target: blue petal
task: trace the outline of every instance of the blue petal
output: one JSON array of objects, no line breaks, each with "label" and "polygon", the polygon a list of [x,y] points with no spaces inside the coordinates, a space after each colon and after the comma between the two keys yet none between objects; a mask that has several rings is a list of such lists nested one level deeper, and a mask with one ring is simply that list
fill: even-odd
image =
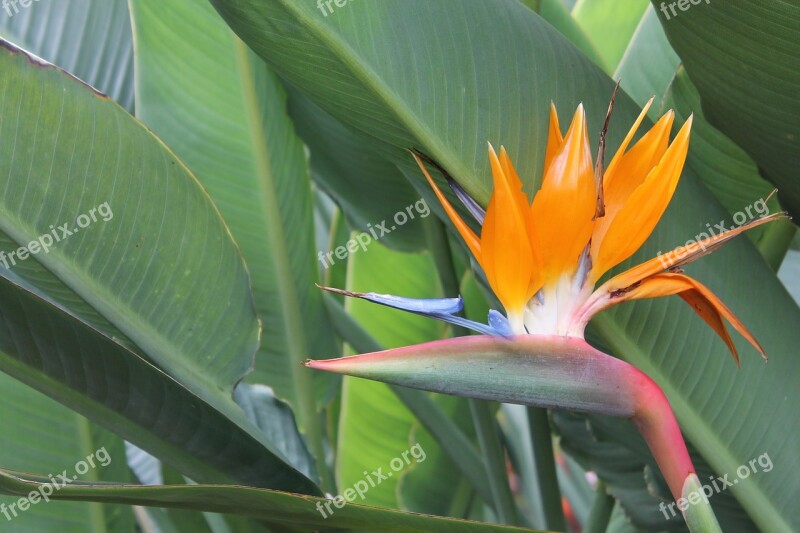
[{"label": "blue petal", "polygon": [[424,315],[431,314],[451,314],[459,312],[463,309],[463,301],[461,297],[455,298],[420,299],[400,297],[398,296],[373,293],[359,293],[337,289],[322,287],[323,289],[346,296],[359,298],[390,307]]},{"label": "blue petal", "polygon": [[462,203],[476,220],[482,227],[485,217],[485,211],[449,174],[443,167],[430,157],[415,149],[411,148],[410,151],[424,161],[434,166],[447,181],[452,190]]},{"label": "blue petal", "polygon": [[513,335],[510,325],[506,317],[501,313],[496,310],[490,309],[488,317],[488,324],[496,331],[498,335],[509,336]]},{"label": "blue petal", "polygon": [[508,324],[504,317],[496,312],[505,322],[494,320],[501,327],[503,331],[498,331],[490,325],[480,323],[455,315],[463,309],[463,298],[418,299],[372,293],[360,293],[325,287],[319,287],[327,291],[348,296],[362,299],[390,307],[410,312],[467,328],[486,335],[510,335]]},{"label": "blue petal", "polygon": [[470,213],[482,227],[485,217],[485,210],[454,180],[447,175],[447,180],[449,185],[455,194],[464,205]]}]

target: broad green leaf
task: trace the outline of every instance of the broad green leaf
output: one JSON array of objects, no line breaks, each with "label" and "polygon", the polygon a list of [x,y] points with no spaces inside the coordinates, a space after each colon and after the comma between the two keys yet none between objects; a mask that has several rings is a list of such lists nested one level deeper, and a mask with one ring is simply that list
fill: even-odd
[{"label": "broad green leaf", "polygon": [[235,389],[234,398],[250,420],[256,424],[265,434],[270,436],[270,440],[281,454],[288,459],[293,466],[303,472],[314,472],[314,460],[298,430],[294,414],[289,405],[277,398],[269,387],[263,385],[242,383]]},{"label": "broad green leaf", "polygon": [[[605,114],[613,84],[557,31],[516,0],[502,0],[491,5],[483,3],[456,4],[415,0],[350,3],[326,18],[314,5],[283,0],[215,0],[211,1],[238,34],[286,80],[351,129],[367,134],[372,148],[413,174],[415,184],[429,200],[434,200],[405,148],[415,146],[437,160],[473,195],[485,202],[492,187],[485,142],[506,146],[523,176],[539,176],[545,148],[534,140],[546,137],[550,99],[557,104],[563,117],[571,116],[579,101],[585,101],[589,115],[598,122]],[[495,27],[490,46],[468,36],[482,34]],[[621,107],[620,115],[633,121],[635,111],[630,105]],[[540,49],[553,50],[546,54],[529,52]],[[379,195],[363,201],[384,201]],[[533,181],[525,189],[533,192]],[[580,79],[580,85],[567,81]],[[569,63],[570,70],[559,67]]]},{"label": "broad green leaf", "polygon": [[[774,197],[766,203],[774,187],[762,178],[755,163],[742,149],[708,122],[701,109],[699,96],[685,70],[681,67],[676,73],[665,96],[664,107],[674,109],[679,120],[684,121],[690,113],[694,113],[696,122],[693,126],[693,145],[687,160],[687,164],[732,215],[734,224],[781,210],[780,206]],[[757,228],[747,235],[757,244],[764,239],[766,234],[782,230],[782,225],[792,225],[788,220],[779,223]]]},{"label": "broad green leaf", "polygon": [[[316,183],[332,196],[341,208],[353,230],[369,234],[371,228],[379,225],[418,200],[419,195],[395,166],[368,147],[368,140],[363,135],[349,129],[296,90],[289,89],[288,100],[289,111],[298,133],[309,148],[312,175]],[[424,243],[424,234],[405,228],[401,228],[381,235],[381,242],[386,246],[407,251],[420,249]],[[323,264],[341,264],[340,260],[334,256],[326,259]],[[369,197],[381,197],[381,202],[362,202],[365,195]],[[322,249],[324,255],[335,248]]]},{"label": "broad green leaf", "polygon": [[797,67],[797,58],[800,54],[800,40],[796,37],[800,22],[800,4],[795,1],[771,0],[755,3],[744,0],[733,0],[722,2],[702,2],[685,11],[670,9],[669,3],[654,1],[659,18],[670,41],[680,57],[700,95],[704,114],[710,123],[741,146],[755,161],[765,177],[778,187],[781,201],[796,218],[800,212],[800,185],[796,170],[800,164],[800,108],[797,104],[797,94],[800,87],[800,71]]},{"label": "broad green leaf", "polygon": [[609,73],[615,71],[631,39],[648,4],[647,0],[629,0],[622,2],[615,0],[578,0],[572,11],[573,17],[596,47],[608,68]]},{"label": "broad green leaf", "polygon": [[[0,54],[0,173],[5,189],[0,227],[8,269],[1,269],[8,298],[2,300],[8,332],[4,340],[2,369],[181,468],[196,479],[220,479],[220,470],[262,486],[277,486],[315,492],[314,484],[286,464],[231,399],[233,386],[251,366],[259,331],[243,263],[218,212],[191,174],[158,139],[117,105],[64,73],[1,41]],[[47,234],[60,236],[50,249],[23,260],[18,249]],[[35,329],[24,336],[26,343],[14,342],[11,332]],[[194,408],[195,425],[188,427],[185,409]],[[206,436],[192,444],[179,440],[193,434]],[[74,234],[55,233],[50,226],[62,225]],[[70,344],[55,342],[59,333],[69,335]],[[237,462],[248,456],[248,472]],[[165,375],[139,357],[140,353],[159,368]],[[128,338],[115,341],[118,329]],[[98,219],[90,225],[90,212]],[[51,320],[53,330],[43,327]]]},{"label": "broad green leaf", "polygon": [[[6,192],[0,230],[21,247],[45,235],[54,236],[46,253],[44,239],[27,260],[52,274],[129,337],[161,367],[200,389],[228,394],[252,363],[252,353],[258,341],[258,327],[249,290],[249,281],[241,259],[219,214],[192,176],[155,137],[112,102],[51,66],[44,65],[4,43],[0,60],[4,72],[0,104],[0,172]],[[5,264],[14,272],[27,255],[5,249]],[[215,283],[198,292],[196,282],[215,278]],[[186,231],[186,220],[191,220],[195,231]]]},{"label": "broad green leaf", "polygon": [[[436,159],[485,206],[491,189],[485,141],[505,145],[532,193],[543,163],[549,102],[553,98],[564,122],[581,100],[586,106],[591,132],[599,131],[614,83],[530,10],[515,1],[471,4],[412,1],[351,2],[326,18],[315,6],[280,0],[212,0],[234,29],[288,81],[349,127],[371,134],[374,148],[402,165],[422,191],[427,190],[402,149],[412,144]],[[751,244],[741,239],[687,269],[720,296],[764,344],[771,360],[765,367],[747,347],[743,352],[743,369],[737,370],[716,335],[677,298],[629,304],[596,317],[596,328],[616,353],[644,370],[665,389],[688,438],[718,473],[728,472],[765,452],[786,468],[738,485],[733,492],[760,528],[789,528],[800,521],[792,496],[785,489],[800,458],[788,451],[800,447],[800,424],[788,400],[800,373],[794,347],[800,344],[800,330],[791,326],[800,320],[799,311]],[[704,228],[726,218],[726,213],[688,169],[664,218],[643,248],[621,269],[693,238]],[[615,123],[631,124],[639,110],[623,93],[616,102]],[[608,153],[613,153],[627,127],[609,132]],[[745,422],[739,413],[745,400],[749,411]]]},{"label": "broad green leaf", "polygon": [[[686,163],[701,179],[732,216],[758,201],[766,198],[774,188],[759,175],[758,168],[749,156],[731,140],[708,123],[703,114],[697,92],[668,41],[653,7],[649,5],[628,47],[615,75],[621,82],[621,86],[640,106],[655,95],[655,100],[648,114],[654,121],[669,109],[675,110],[677,123],[682,124],[690,114],[694,114],[691,149]],[[782,222],[768,226],[763,226],[748,232],[747,236],[757,244],[766,233],[779,232],[790,222]],[[779,210],[778,202],[774,198],[768,205],[772,212]]]},{"label": "broad green leaf", "polygon": [[315,382],[319,390],[332,380],[304,371],[299,363],[313,354],[324,358],[337,353],[332,331],[315,282],[319,282],[314,241],[311,187],[302,144],[294,133],[285,109],[285,96],[278,81],[225,24],[205,0],[139,0],[133,3],[137,58],[137,115],[172,147],[200,179],[220,209],[242,251],[251,274],[256,305],[264,329],[261,347],[256,357],[255,370],[247,379],[251,382],[267,384],[292,405],[317,461],[323,461],[324,454],[315,399]]},{"label": "broad green leaf", "polygon": [[[279,531],[328,530],[340,530],[374,532],[376,527],[388,533],[479,533],[525,531],[533,530],[437,517],[348,503],[337,509],[331,500],[288,493],[242,486],[198,485],[148,487],[109,484],[104,486],[75,483],[64,488],[55,495],[58,499],[76,501],[98,501],[195,510],[201,509],[219,513],[237,514],[258,519]],[[48,481],[47,477],[0,470],[0,492],[7,494],[24,494]]]},{"label": "broad green leaf", "polygon": [[127,0],[34,0],[25,6],[23,2],[9,2],[0,8],[0,37],[13,42],[71,73],[110,96],[128,110],[133,111],[134,96],[133,45]]},{"label": "broad green leaf", "polygon": [[[130,476],[126,462],[124,443],[120,438],[95,426],[85,418],[7,375],[0,373],[0,410],[3,414],[3,430],[0,434],[0,464],[5,468],[23,471],[46,471],[55,477],[66,470],[69,480],[74,474],[82,481],[105,481],[130,482]],[[23,512],[17,505],[12,511],[9,507],[19,498],[0,497],[4,512],[0,517],[0,529],[18,531],[60,531],[66,533],[82,533],[88,530],[95,532],[134,532],[134,519],[132,510],[124,506],[108,504],[69,504],[39,500]],[[87,467],[81,476],[76,467],[82,470]]]},{"label": "broad green leaf", "polygon": [[259,440],[260,432],[250,424],[238,408],[224,404],[211,405],[136,354],[115,342],[69,313],[0,277],[0,295],[4,304],[0,309],[0,370],[45,393],[54,399],[171,464],[196,480],[214,482],[237,482],[268,486],[282,486],[292,490],[318,493],[316,487],[306,478],[284,464],[277,451],[270,451],[269,444]]}]

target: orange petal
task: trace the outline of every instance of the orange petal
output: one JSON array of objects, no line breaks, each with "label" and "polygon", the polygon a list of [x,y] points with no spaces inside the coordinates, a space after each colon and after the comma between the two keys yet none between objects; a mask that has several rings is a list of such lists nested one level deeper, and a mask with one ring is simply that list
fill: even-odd
[{"label": "orange petal", "polygon": [[[652,97],[645,105],[631,128],[616,152],[614,157],[606,169],[605,176],[609,176],[620,163],[629,145],[633,139],[653,102],[655,97]],[[604,187],[610,185],[604,181]]]},{"label": "orange petal", "polygon": [[590,240],[596,203],[593,165],[583,105],[579,105],[562,146],[552,160],[531,207],[531,226],[532,248],[541,251],[543,258],[543,268],[544,282],[547,283],[559,277],[564,273],[575,269],[579,256]]},{"label": "orange petal", "polygon": [[592,243],[592,265],[591,280],[595,281],[611,268],[631,256],[648,238],[665,211],[671,199],[678,182],[687,155],[692,118],[690,117],[683,126],[657,166],[650,172],[646,179],[630,196],[623,207],[617,212],[600,242]]},{"label": "orange petal", "polygon": [[745,231],[779,219],[787,218],[786,213],[781,212],[772,214],[762,218],[753,220],[735,228],[709,237],[658,256],[615,276],[605,283],[602,288],[608,292],[623,291],[637,283],[660,272],[670,269],[679,268],[691,263],[712,252]]},{"label": "orange petal", "polygon": [[561,133],[558,117],[554,103],[551,100],[550,111],[550,117],[548,139],[546,150],[543,177],[547,174],[549,168],[554,158],[560,150],[563,143],[563,137]]},{"label": "orange petal", "polygon": [[[501,164],[501,166],[511,188],[515,190],[522,188],[522,183],[504,147],[501,146],[501,150],[498,158]],[[532,276],[530,281],[531,287],[530,293],[533,294],[541,287],[542,269],[542,262],[541,251],[537,248],[531,248],[533,261]],[[521,209],[525,212],[527,218],[529,207],[527,197],[523,195],[518,195],[517,200]],[[528,226],[536,222],[530,221]]]},{"label": "orange petal", "polygon": [[522,184],[515,172],[506,173],[503,165],[490,144],[489,155],[494,181],[494,188],[481,232],[481,265],[493,290],[509,313],[520,312],[530,297],[529,285],[534,268],[534,260],[527,231],[529,214],[527,197],[522,189]]},{"label": "orange petal", "polygon": [[663,157],[669,146],[669,138],[675,114],[670,110],[636,143],[632,149],[620,157],[619,151],[613,160],[615,164],[604,173],[604,188],[606,204],[606,215],[596,226],[593,236],[594,242],[601,240],[614,216],[624,206],[631,195],[645,180],[651,171],[656,167]]},{"label": "orange petal", "polygon": [[749,331],[725,304],[700,282],[683,274],[671,273],[661,273],[645,279],[642,283],[620,297],[621,301],[648,298],[653,298],[677,294],[681,296],[697,313],[723,340],[729,348],[738,365],[739,359],[737,351],[723,320],[725,319],[766,358],[764,350]]},{"label": "orange petal", "polygon": [[449,218],[453,223],[468,246],[476,260],[481,261],[481,247],[480,240],[466,223],[462,219],[438,187],[425,166],[423,161],[411,150],[412,155],[437,196]]}]

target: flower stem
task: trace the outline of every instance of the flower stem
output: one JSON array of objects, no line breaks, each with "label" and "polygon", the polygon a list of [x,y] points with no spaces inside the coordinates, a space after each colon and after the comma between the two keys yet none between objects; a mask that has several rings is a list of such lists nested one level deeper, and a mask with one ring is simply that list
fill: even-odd
[{"label": "flower stem", "polygon": [[682,497],[684,483],[688,476],[694,473],[694,468],[684,441],[677,421],[666,396],[657,384],[646,375],[631,365],[628,371],[635,404],[635,411],[632,420],[645,439],[676,501]]},{"label": "flower stem", "polygon": [[489,403],[481,400],[470,399],[469,402],[480,446],[486,459],[486,469],[493,498],[493,505],[501,523],[511,525],[517,524],[516,511],[512,493],[510,489],[504,455],[495,415]]},{"label": "flower stem", "polygon": [[558,483],[552,439],[551,430],[546,409],[535,407],[528,407],[527,410],[534,458],[536,469],[537,482],[540,490],[545,522],[544,527],[549,530],[560,531],[566,531],[566,523],[563,513],[561,492]]},{"label": "flower stem", "polygon": [[605,485],[601,479],[598,483],[595,493],[595,497],[585,529],[583,533],[606,533],[616,500],[611,495],[607,493]]},{"label": "flower stem", "polygon": [[722,531],[704,493],[699,479],[696,474],[691,474],[686,480],[683,490],[683,497],[689,504],[684,513],[684,517],[690,530],[694,533],[722,533]]},{"label": "flower stem", "polygon": [[722,533],[717,520],[697,476],[675,416],[664,393],[654,381],[633,366],[630,371],[636,406],[635,413],[632,419],[650,448],[679,508],[682,512],[689,528],[692,533]]}]

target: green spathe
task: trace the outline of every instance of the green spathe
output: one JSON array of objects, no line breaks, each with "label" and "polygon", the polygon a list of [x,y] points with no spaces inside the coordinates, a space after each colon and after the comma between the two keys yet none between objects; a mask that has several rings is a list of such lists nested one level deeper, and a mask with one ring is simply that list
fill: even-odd
[{"label": "green spathe", "polygon": [[306,365],[312,368],[441,393],[542,407],[565,409],[630,418],[645,438],[676,500],[682,497],[687,478],[696,475],[677,422],[665,395],[654,381],[631,365],[597,350],[580,338],[542,335],[521,335],[513,337],[471,336],[443,340],[356,356],[322,361],[307,361]]}]

